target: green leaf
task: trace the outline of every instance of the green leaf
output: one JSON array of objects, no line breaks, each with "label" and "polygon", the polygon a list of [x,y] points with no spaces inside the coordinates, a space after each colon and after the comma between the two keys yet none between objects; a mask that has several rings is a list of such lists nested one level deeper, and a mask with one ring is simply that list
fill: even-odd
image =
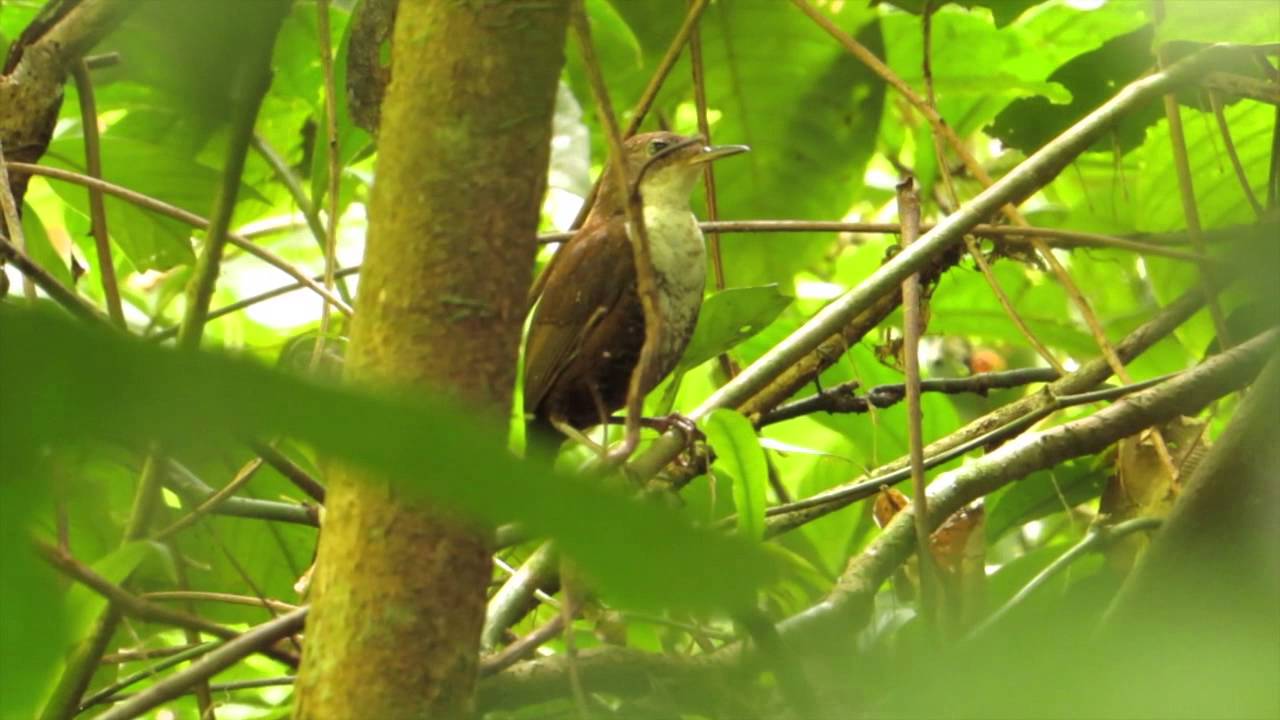
[{"label": "green leaf", "polygon": [[[777,575],[775,565],[760,549],[741,539],[695,529],[675,512],[607,491],[601,483],[553,476],[545,468],[513,458],[505,449],[502,425],[423,393],[421,389],[373,394],[323,386],[214,353],[177,353],[96,328],[74,325],[64,317],[0,306],[0,336],[4,340],[3,373],[25,381],[8,388],[0,410],[0,423],[9,435],[0,446],[0,464],[6,467],[38,467],[43,449],[98,440],[144,444],[157,441],[176,455],[204,452],[242,438],[287,435],[395,481],[403,492],[416,493],[488,524],[521,521],[532,533],[554,537],[600,591],[622,606],[646,608],[670,607],[704,611],[738,607],[753,601],[757,588]],[[421,468],[448,468],[448,472],[422,472]]]},{"label": "green leaf", "polygon": [[1267,0],[1215,0],[1208,6],[1202,2],[1165,2],[1165,17],[1158,28],[1152,45],[1157,46],[1172,41],[1193,41],[1207,43],[1228,43],[1253,44],[1280,43],[1280,14],[1274,2]]},{"label": "green leaf", "polygon": [[[108,131],[101,138],[103,176],[106,180],[177,206],[201,216],[207,216],[221,179],[220,172],[158,141],[126,137]],[[194,260],[190,239],[194,230],[188,225],[107,195],[104,200],[109,234],[138,269],[168,269]],[[84,154],[82,137],[68,134],[51,142],[44,163],[83,173]],[[87,190],[78,186],[52,180],[51,187],[75,212],[88,217]],[[262,200],[262,195],[242,184],[239,196],[244,200]]]},{"label": "green leaf", "polygon": [[[1118,89],[1148,71],[1155,60],[1150,50],[1151,26],[1143,26],[1132,32],[1112,39],[1094,51],[1083,54],[1056,69],[1047,80],[1065,87],[1070,96],[1068,104],[1051,98],[1030,97],[1013,102],[994,119],[988,131],[1008,146],[1029,153],[1039,148],[1111,97]],[[1156,102],[1122,117],[1108,134],[1097,141],[1096,148],[1127,150],[1141,143],[1143,130],[1160,116],[1162,110]]]},{"label": "green leaf", "polygon": [[722,408],[714,411],[702,422],[702,429],[716,454],[714,469],[729,474],[733,480],[733,496],[738,515],[738,528],[742,535],[757,540],[764,538],[765,492],[768,471],[764,452],[749,420],[736,411]]},{"label": "green leaf", "polygon": [[1000,493],[987,514],[986,533],[989,541],[994,542],[1009,530],[1029,522],[1075,506],[1099,495],[1106,480],[1106,473],[1095,467],[1092,458],[1065,463],[1051,470],[1036,472]]},{"label": "green leaf", "polygon": [[731,288],[713,294],[704,301],[693,336],[677,368],[677,372],[684,372],[728,350],[757,333],[775,319],[792,302],[792,298],[782,293],[777,285]]},{"label": "green leaf", "polygon": [[[0,606],[3,616],[0,626],[0,717],[28,718],[37,716],[36,709],[56,679],[57,666],[62,659],[65,642],[76,637],[68,632],[62,613],[62,580],[34,553],[29,534],[40,515],[49,512],[48,493],[52,482],[48,473],[33,472],[5,463],[5,477],[0,478],[0,588],[4,588]],[[11,440],[7,438],[0,445],[0,451]],[[9,406],[6,398],[0,406]]]},{"label": "green leaf", "polygon": [[28,254],[35,262],[68,287],[74,287],[69,264],[53,246],[47,233],[44,221],[29,205],[21,218]]}]

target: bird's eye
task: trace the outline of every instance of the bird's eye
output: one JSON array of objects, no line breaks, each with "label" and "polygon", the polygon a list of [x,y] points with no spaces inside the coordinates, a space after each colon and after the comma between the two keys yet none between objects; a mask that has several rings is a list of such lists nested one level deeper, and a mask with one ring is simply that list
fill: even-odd
[{"label": "bird's eye", "polygon": [[662,140],[654,140],[649,143],[648,150],[650,156],[655,156],[669,146],[669,142]]}]

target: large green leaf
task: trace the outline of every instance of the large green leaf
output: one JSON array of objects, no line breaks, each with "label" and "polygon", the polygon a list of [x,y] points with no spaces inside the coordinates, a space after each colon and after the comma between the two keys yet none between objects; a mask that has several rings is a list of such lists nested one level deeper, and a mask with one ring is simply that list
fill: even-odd
[{"label": "large green leaf", "polygon": [[736,411],[722,408],[714,411],[702,422],[702,429],[716,454],[713,470],[728,472],[733,480],[733,495],[738,516],[738,529],[744,536],[759,540],[763,538],[765,511],[765,491],[768,471],[764,453],[750,421]]},{"label": "large green leaf", "polygon": [[731,288],[713,294],[704,301],[694,333],[676,371],[686,371],[730,349],[754,335],[774,320],[792,302],[792,298],[783,294],[776,285],[754,287]]},{"label": "large green leaf", "polygon": [[640,607],[731,608],[750,602],[756,589],[775,574],[768,557],[741,540],[694,529],[672,512],[614,494],[595,483],[553,477],[539,467],[515,459],[503,449],[501,427],[487,425],[471,414],[417,393],[365,394],[312,384],[245,362],[207,353],[180,353],[164,350],[48,314],[4,308],[0,310],[0,337],[4,338],[3,373],[25,381],[6,390],[0,420],[9,435],[0,450],[0,462],[22,473],[39,464],[42,448],[107,439],[143,443],[156,440],[180,454],[220,446],[241,437],[287,434],[324,449],[327,453],[401,480],[405,491],[416,491],[488,523],[521,521],[533,532],[551,535],[605,593],[620,604]]}]

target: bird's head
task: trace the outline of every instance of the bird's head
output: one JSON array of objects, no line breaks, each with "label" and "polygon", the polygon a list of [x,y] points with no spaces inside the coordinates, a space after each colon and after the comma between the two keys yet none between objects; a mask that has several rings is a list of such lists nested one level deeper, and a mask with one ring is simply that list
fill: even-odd
[{"label": "bird's head", "polygon": [[[689,197],[705,163],[750,150],[746,145],[708,146],[701,136],[688,137],[669,132],[652,132],[633,136],[624,142],[623,151],[632,188],[638,187],[645,205],[666,205],[687,206]],[[598,202],[606,203],[610,210],[622,212],[621,206],[615,207],[620,196],[616,191],[610,169],[606,167]]]}]

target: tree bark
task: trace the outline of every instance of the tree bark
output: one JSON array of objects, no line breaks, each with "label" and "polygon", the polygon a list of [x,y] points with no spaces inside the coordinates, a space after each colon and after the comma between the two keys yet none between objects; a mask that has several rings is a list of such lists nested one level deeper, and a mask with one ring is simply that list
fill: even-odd
[{"label": "tree bark", "polygon": [[[547,168],[555,90],[562,63],[569,2],[460,2],[456,0],[401,1],[392,44],[393,75],[381,113],[379,160],[370,211],[370,227],[347,366],[348,377],[451,393],[494,416],[498,428],[509,406]],[[405,499],[392,483],[351,467],[333,466],[296,705],[296,718],[394,718],[458,717],[471,712],[490,558],[483,535],[441,508]],[[415,468],[414,473],[450,472],[447,468]]]}]

